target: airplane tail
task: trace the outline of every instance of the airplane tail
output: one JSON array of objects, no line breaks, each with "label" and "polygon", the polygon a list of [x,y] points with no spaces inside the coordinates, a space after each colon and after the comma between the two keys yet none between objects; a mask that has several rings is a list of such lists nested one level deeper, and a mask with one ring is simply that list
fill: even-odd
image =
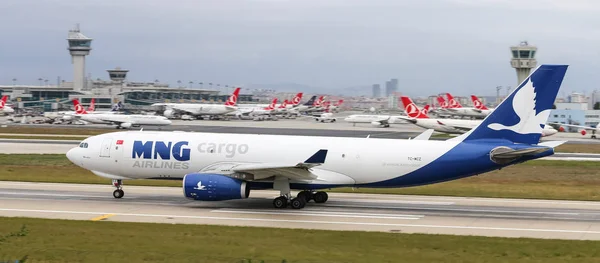
[{"label": "airplane tail", "polygon": [[318,100],[314,102],[313,106],[315,107],[319,107],[322,106],[324,98],[324,96],[320,96]]},{"label": "airplane tail", "polygon": [[272,102],[269,106],[264,109],[268,110],[272,110],[275,109],[275,105],[276,105],[278,99],[276,98],[274,98]]},{"label": "airplane tail", "polygon": [[293,98],[291,102],[292,106],[296,106],[299,105],[300,102],[302,98],[303,94],[301,91],[300,93],[296,93],[298,94]]},{"label": "airplane tail", "polygon": [[317,96],[313,96],[303,105],[308,106],[313,106],[313,105],[315,101]]},{"label": "airplane tail", "polygon": [[411,118],[428,118],[428,116],[422,113],[419,109],[409,97],[405,96],[401,96],[401,100],[404,106],[407,116]]},{"label": "airplane tail", "polygon": [[473,95],[471,95],[471,97],[473,104],[476,109],[483,110],[489,110],[479,99],[477,96]]},{"label": "airplane tail", "polygon": [[429,111],[430,107],[430,106],[428,103],[427,106],[426,104],[422,110],[421,109],[421,114],[423,115],[427,115]]},{"label": "airplane tail", "polygon": [[448,104],[447,103],[444,99],[443,97],[439,96],[438,95],[437,100],[439,104],[441,109],[445,109],[448,108]]},{"label": "airplane tail", "polygon": [[0,109],[3,109],[5,107],[8,96],[6,95],[5,95],[1,98],[0,103]]},{"label": "airplane tail", "polygon": [[93,112],[95,109],[95,98],[93,98],[92,97],[91,102],[89,106],[87,111]]},{"label": "airplane tail", "polygon": [[468,132],[450,140],[468,141],[472,140],[491,139],[508,140],[515,143],[532,144],[538,144],[540,138],[542,134],[543,128],[547,120],[568,67],[567,65],[542,65],[537,68],[506,98],[496,107],[494,111],[483,120],[479,125]]},{"label": "airplane tail", "polygon": [[113,106],[111,110],[112,111],[118,111],[122,109],[123,107],[123,105],[121,101],[120,101],[115,104]]},{"label": "airplane tail", "polygon": [[241,88],[237,87],[232,94],[228,99],[225,104],[227,106],[236,106],[239,94]]},{"label": "airplane tail", "polygon": [[73,99],[73,101],[72,101],[74,105],[76,115],[77,114],[85,114],[87,113],[83,107],[77,99]]},{"label": "airplane tail", "polygon": [[341,99],[337,102],[337,104],[333,105],[337,107],[341,106],[344,101],[345,100]]},{"label": "airplane tail", "polygon": [[449,107],[452,108],[462,108],[462,105],[457,101],[454,98],[450,93],[446,93],[447,99],[448,99]]},{"label": "airplane tail", "polygon": [[289,102],[286,98],[283,103],[278,107],[281,109],[285,109],[289,103]]}]

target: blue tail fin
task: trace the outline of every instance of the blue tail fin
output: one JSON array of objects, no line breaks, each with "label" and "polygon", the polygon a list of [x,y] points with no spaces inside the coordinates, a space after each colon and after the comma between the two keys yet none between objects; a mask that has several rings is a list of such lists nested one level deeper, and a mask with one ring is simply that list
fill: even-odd
[{"label": "blue tail fin", "polygon": [[482,121],[483,122],[467,133],[455,138],[457,140],[496,139],[505,139],[517,143],[534,144],[538,143],[544,126],[548,118],[567,69],[568,65],[542,65],[537,68],[504,100],[498,106],[495,110]]},{"label": "blue tail fin", "polygon": [[304,105],[308,106],[312,106],[313,105],[315,100],[317,96],[312,96]]}]

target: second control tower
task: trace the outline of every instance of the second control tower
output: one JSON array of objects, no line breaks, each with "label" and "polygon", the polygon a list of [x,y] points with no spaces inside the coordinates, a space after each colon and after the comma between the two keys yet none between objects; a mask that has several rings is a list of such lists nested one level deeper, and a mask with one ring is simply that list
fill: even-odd
[{"label": "second control tower", "polygon": [[68,49],[72,57],[72,63],[74,68],[73,83],[73,87],[74,91],[80,91],[84,88],[85,80],[85,56],[90,54],[91,48],[91,43],[92,39],[87,37],[81,33],[79,29],[79,25],[77,25],[75,29],[69,31],[67,40],[69,45]]},{"label": "second control tower", "polygon": [[529,76],[531,69],[537,67],[537,61],[535,58],[537,47],[529,45],[527,41],[523,41],[517,46],[512,46],[510,47],[512,55],[511,66],[516,70],[518,81],[517,85],[521,83],[525,79]]}]

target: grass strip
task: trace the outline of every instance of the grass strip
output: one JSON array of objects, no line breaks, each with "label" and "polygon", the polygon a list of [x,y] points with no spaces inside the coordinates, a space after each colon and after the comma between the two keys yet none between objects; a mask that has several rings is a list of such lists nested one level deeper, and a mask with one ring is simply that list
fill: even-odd
[{"label": "grass strip", "polygon": [[26,258],[28,262],[238,262],[377,262],[542,262],[600,262],[599,241],[579,241],[461,236],[345,231],[303,230],[272,228],[170,224],[77,221],[69,220],[22,218],[0,218],[0,236],[8,238],[0,241],[0,260],[13,260]]}]

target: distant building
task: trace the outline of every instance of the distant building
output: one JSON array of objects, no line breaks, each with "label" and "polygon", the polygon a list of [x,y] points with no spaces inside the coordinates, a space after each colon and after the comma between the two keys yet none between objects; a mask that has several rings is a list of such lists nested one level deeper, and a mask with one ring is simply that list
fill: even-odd
[{"label": "distant building", "polygon": [[377,98],[381,97],[381,88],[380,84],[373,84],[372,87],[372,95],[373,93],[372,97]]},{"label": "distant building", "polygon": [[584,102],[585,103],[555,103],[556,109],[559,110],[588,110],[588,104]]},{"label": "distant building", "polygon": [[398,92],[392,92],[388,97],[388,108],[391,109],[398,109],[399,107],[399,99],[401,96],[402,95]]}]

